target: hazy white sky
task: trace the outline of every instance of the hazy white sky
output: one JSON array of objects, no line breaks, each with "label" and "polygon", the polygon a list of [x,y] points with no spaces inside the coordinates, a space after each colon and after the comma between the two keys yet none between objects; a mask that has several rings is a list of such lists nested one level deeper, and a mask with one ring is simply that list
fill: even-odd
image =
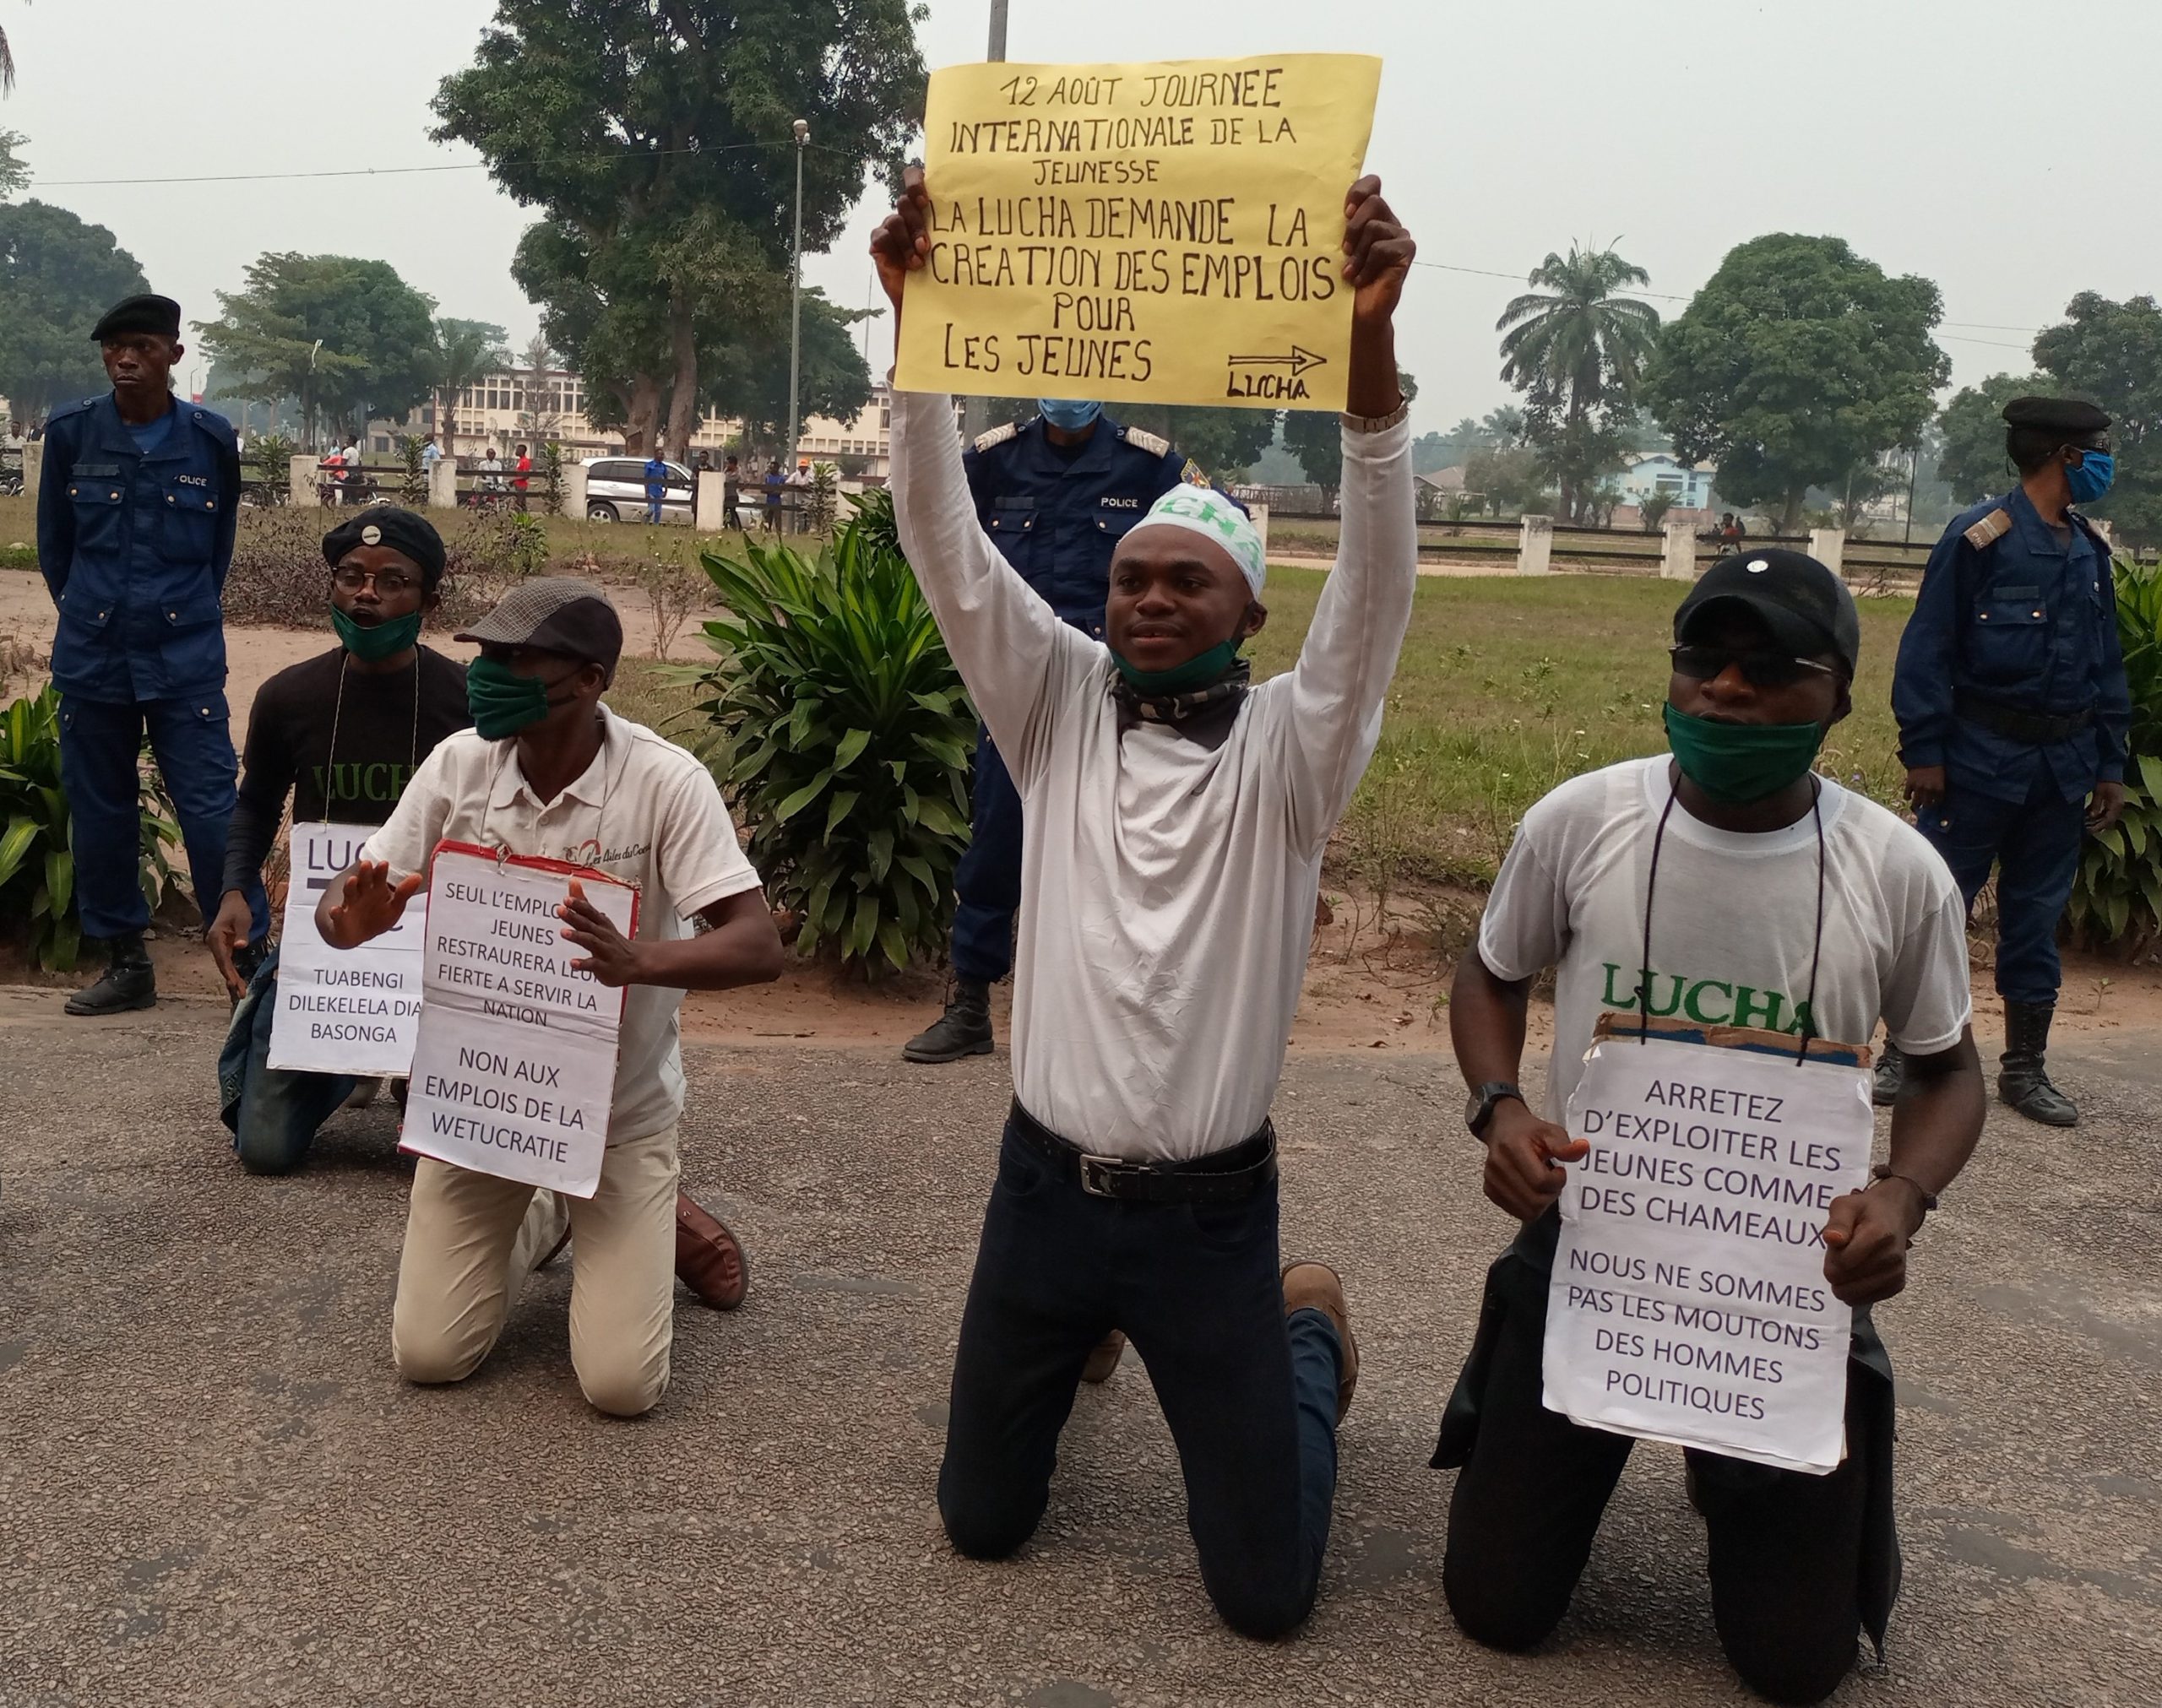
[{"label": "hazy white sky", "polygon": [[[1492,323],[1524,272],[1572,240],[1611,241],[1652,274],[1651,290],[1687,299],[1736,241],[1777,230],[1839,235],[1890,271],[1922,273],[1942,286],[1956,385],[2027,364],[2027,343],[2082,288],[2121,298],[2162,285],[2162,227],[2148,216],[2147,196],[2162,179],[2162,129],[2140,116],[2143,79],[2162,59],[2162,3],[2102,0],[2052,13],[2016,0],[1668,0],[1638,8],[1606,0],[1247,0],[1173,8],[1158,0],[1011,0],[1010,58],[1049,62],[1158,58],[1292,50],[1368,51],[1386,61],[1370,160],[1431,262],[1510,275],[1421,268],[1400,320],[1402,358],[1420,380],[1419,425],[1437,428],[1503,402]],[[528,216],[476,170],[361,180],[99,185],[66,181],[454,165],[474,157],[427,141],[428,101],[441,77],[467,62],[493,0],[370,0],[360,8],[288,0],[0,0],[19,73],[0,124],[27,133],[38,195],[110,228],[191,318],[206,318],[263,250],[379,255],[450,313],[504,323],[521,344],[538,322],[507,270]],[[982,57],[988,0],[933,0],[922,43],[932,66]],[[877,213],[866,202],[833,254],[807,258],[806,276],[842,302],[865,303],[871,284],[863,247]],[[126,79],[146,68],[160,78],[162,104],[137,101]],[[883,325],[871,335],[875,369],[889,359]]]}]

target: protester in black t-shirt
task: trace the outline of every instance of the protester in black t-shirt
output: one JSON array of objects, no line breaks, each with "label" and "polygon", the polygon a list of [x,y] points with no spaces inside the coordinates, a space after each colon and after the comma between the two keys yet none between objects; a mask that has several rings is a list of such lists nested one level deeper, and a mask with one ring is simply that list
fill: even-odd
[{"label": "protester in black t-shirt", "polygon": [[249,718],[242,779],[227,843],[223,901],[208,934],[208,943],[237,1006],[220,1061],[221,1112],[249,1173],[285,1174],[303,1163],[317,1129],[354,1091],[351,1076],[271,1069],[267,1060],[275,1002],[277,957],[264,942],[249,944],[246,891],[272,849],[290,794],[296,822],[383,823],[415,769],[443,737],[470,724],[463,666],[416,641],[421,621],[436,602],[445,551],[434,527],[410,511],[380,505],[358,512],[324,538],[332,621],[340,645],[274,675],[257,694]]}]

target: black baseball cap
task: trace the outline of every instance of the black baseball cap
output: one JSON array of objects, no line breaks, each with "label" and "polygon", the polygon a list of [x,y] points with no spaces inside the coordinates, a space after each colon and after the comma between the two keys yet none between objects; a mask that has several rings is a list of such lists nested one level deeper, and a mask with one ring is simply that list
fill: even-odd
[{"label": "black baseball cap", "polygon": [[360,546],[384,546],[402,553],[422,571],[424,587],[432,593],[443,575],[447,553],[439,533],[424,517],[400,507],[378,504],[360,511],[327,533],[322,543],[323,556],[334,570],[347,553]]},{"label": "black baseball cap", "polygon": [[99,344],[128,333],[150,333],[177,340],[180,337],[182,312],[178,302],[162,296],[146,294],[129,297],[110,308],[92,329],[91,339]]},{"label": "black baseball cap", "polygon": [[1677,643],[1701,638],[1705,626],[1726,610],[1744,610],[1764,624],[1775,644],[1803,656],[1830,652],[1840,658],[1850,679],[1857,669],[1861,639],[1858,612],[1850,591],[1827,566],[1804,553],[1774,546],[1733,554],[1709,567],[1676,611],[1673,633]]},{"label": "black baseball cap", "polygon": [[599,588],[574,577],[540,577],[523,582],[506,594],[487,615],[454,637],[459,641],[530,648],[560,653],[600,664],[611,682],[622,653],[623,633],[618,612]]}]

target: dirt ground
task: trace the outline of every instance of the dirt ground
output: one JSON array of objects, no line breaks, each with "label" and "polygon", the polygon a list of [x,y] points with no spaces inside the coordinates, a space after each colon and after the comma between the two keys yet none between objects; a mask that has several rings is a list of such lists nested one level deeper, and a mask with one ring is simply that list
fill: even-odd
[{"label": "dirt ground", "polygon": [[[1448,1047],[1445,990],[1453,957],[1471,930],[1480,904],[1475,894],[1442,891],[1391,903],[1385,919],[1372,895],[1325,873],[1323,919],[1291,1041],[1294,1050],[1366,1049],[1399,1053],[1445,1053]],[[779,984],[753,992],[691,995],[682,1013],[687,1038],[745,1046],[796,1038],[828,1047],[898,1046],[936,1014],[942,992],[937,974],[921,972],[874,985],[792,960]],[[2068,956],[2058,1025],[2062,1033],[2162,1032],[2162,968]],[[236,627],[226,632],[235,743],[244,741],[247,717],[257,689],[276,672],[326,648],[326,632]],[[40,577],[29,572],[0,572],[0,634],[48,653],[55,615]],[[218,979],[194,934],[164,930],[153,946],[161,988],[178,995],[217,995]],[[2001,1029],[2001,1006],[1991,985],[1988,941],[1974,941],[1977,1029],[1987,1057]],[[653,615],[633,589],[617,588],[629,654],[653,655]],[[73,984],[79,977],[48,979],[0,951],[0,981]],[[429,643],[456,657],[472,651],[437,634]],[[1007,990],[994,995],[999,1035],[1005,1036]],[[1535,1028],[1549,1024],[1544,1005],[1535,1009]],[[675,655],[688,656],[680,638]]]}]

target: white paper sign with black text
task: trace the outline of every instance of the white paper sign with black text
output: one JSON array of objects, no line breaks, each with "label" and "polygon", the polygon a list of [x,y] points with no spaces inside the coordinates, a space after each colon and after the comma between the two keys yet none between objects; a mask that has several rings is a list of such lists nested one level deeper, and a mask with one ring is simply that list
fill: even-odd
[{"label": "white paper sign with black text", "polygon": [[1580,1423],[1812,1473],[1829,1472],[1841,1460],[1851,1313],[1826,1283],[1822,1232],[1833,1200],[1866,1184],[1873,1125],[1866,1073],[1861,1068],[1703,1044],[1613,1036],[1593,1046],[1567,1116],[1567,1132],[1590,1143],[1590,1154],[1570,1167],[1551,1284],[1544,1362],[1545,1405]]},{"label": "white paper sign with black text", "polygon": [[324,944],[317,929],[315,910],[329,881],[352,864],[372,830],[371,826],[306,821],[291,826],[290,883],[285,908],[268,1065],[274,1069],[369,1076],[405,1075],[414,1057],[421,1003],[421,926],[418,909],[410,908],[394,930],[352,951],[340,951]]},{"label": "white paper sign with black text", "polygon": [[616,881],[551,861],[509,859],[448,844],[437,849],[431,876],[423,956],[424,1000],[401,1147],[461,1167],[587,1198],[599,1182],[611,1106],[623,993],[569,967],[586,952],[563,938],[557,914],[576,876],[588,899],[627,937],[634,932],[634,891]]}]

